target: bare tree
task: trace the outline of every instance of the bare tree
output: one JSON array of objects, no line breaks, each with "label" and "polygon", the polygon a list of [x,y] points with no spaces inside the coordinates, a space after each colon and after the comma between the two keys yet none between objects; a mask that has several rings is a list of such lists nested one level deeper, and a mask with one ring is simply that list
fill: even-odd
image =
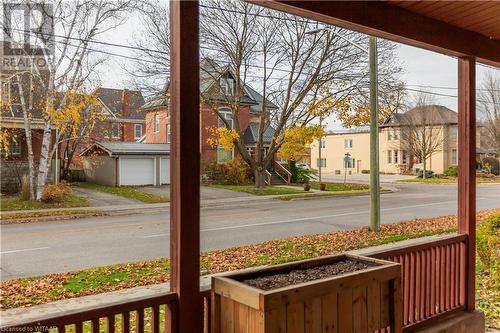
[{"label": "bare tree", "polygon": [[170,73],[170,37],[169,14],[168,1],[153,0],[151,1],[141,2],[137,12],[143,24],[139,27],[139,31],[134,36],[134,41],[138,61],[134,63],[133,67],[127,70],[131,75],[132,79],[132,83],[137,89],[142,91],[147,95],[155,95],[163,93]]},{"label": "bare tree", "polygon": [[[32,148],[31,131],[31,123],[33,119],[39,118],[43,119],[43,135],[35,187],[34,185],[34,165],[31,149],[29,155],[29,175],[32,192],[37,200],[41,199],[50,167],[50,162],[61,139],[59,133],[52,137],[54,121],[63,106],[67,104],[67,94],[63,94],[62,98],[58,98],[58,92],[67,91],[80,91],[85,88],[96,69],[106,59],[96,56],[92,56],[95,50],[90,44],[94,38],[124,23],[124,13],[133,7],[134,0],[119,0],[111,2],[105,0],[77,1],[34,2],[27,0],[22,2],[26,14],[35,29],[26,30],[26,26],[14,25],[16,21],[2,22],[3,28],[11,33],[18,32],[29,37],[24,40],[34,40],[34,46],[28,43],[24,46],[22,56],[31,60],[31,63],[38,63],[43,59],[45,67],[31,66],[27,69],[15,68],[15,74],[23,117],[28,149]],[[31,91],[32,87],[38,87],[36,94]],[[46,26],[52,27],[52,31],[47,31]],[[39,114],[32,114],[33,110],[37,110]],[[31,85],[25,85],[26,81],[30,81]],[[34,100],[37,105],[32,108]]]},{"label": "bare tree", "polygon": [[[238,134],[234,139],[234,147],[254,172],[257,187],[263,187],[266,167],[273,163],[274,157],[286,139],[284,133],[290,128],[311,126],[317,122],[318,113],[311,111],[311,105],[317,105],[329,100],[330,109],[323,112],[322,116],[350,106],[354,109],[367,100],[358,96],[368,94],[367,54],[345,39],[363,45],[369,44],[367,37],[357,33],[264,8],[242,1],[205,0],[201,2],[200,21],[200,47],[203,57],[216,59],[218,65],[200,69],[200,81],[210,80],[216,83],[212,90],[202,92],[201,100],[215,112],[228,130],[232,130]],[[163,13],[168,10],[158,3],[145,12],[146,27],[143,36],[137,43],[144,49],[138,55],[147,62],[136,67],[136,80],[140,82],[142,78],[168,76],[168,53],[159,58],[157,52],[168,50],[170,46],[167,36],[168,26]],[[247,151],[240,126],[241,101],[248,92],[250,86],[261,96],[258,124],[258,130],[255,157]],[[380,61],[381,72],[379,78],[387,87],[394,86],[401,69],[395,60],[394,45],[383,41],[380,49],[384,55]],[[230,92],[221,86],[220,76],[229,70],[235,78],[234,90]],[[221,103],[228,107],[232,114],[232,121],[227,120],[220,112]],[[274,133],[271,142],[264,142],[271,128]],[[140,87],[148,87],[147,83]]]},{"label": "bare tree", "polygon": [[436,152],[442,148],[444,137],[443,124],[440,123],[436,105],[432,104],[432,100],[426,94],[422,93],[417,96],[415,107],[403,114],[402,120],[402,124],[400,128],[400,144],[402,149],[409,154],[416,157],[422,164],[423,178],[426,178],[427,164],[427,160]]},{"label": "bare tree", "polygon": [[484,141],[486,141],[486,146],[495,150],[496,154],[500,154],[500,75],[495,75],[490,72],[486,76],[481,86],[481,89],[478,94],[478,110],[482,119],[480,119],[484,122],[485,134]]},{"label": "bare tree", "polygon": [[[237,82],[235,96],[227,96],[226,101],[231,107],[234,124],[238,125],[238,103],[247,84],[255,83],[258,91],[263,97],[257,142],[257,154],[253,159],[247,151],[241,134],[234,142],[236,148],[245,161],[251,166],[255,176],[255,183],[258,188],[264,186],[264,173],[267,166],[274,160],[274,156],[286,140],[284,133],[289,129],[296,127],[307,127],[316,122],[319,117],[357,103],[355,97],[367,92],[367,54],[352,44],[367,44],[366,37],[357,33],[290,15],[266,9],[243,2],[214,0],[205,2],[205,6],[202,11],[201,33],[203,45],[208,47],[202,52],[221,61],[225,61],[236,74]],[[395,65],[394,57],[383,57],[384,68],[390,69],[381,73],[381,80],[387,80],[401,71]],[[270,125],[275,133],[270,143],[264,150],[264,132]],[[323,101],[328,101],[329,109],[321,112],[311,112],[311,105],[321,105]],[[219,114],[227,127],[231,125]],[[277,106],[271,108],[268,101]],[[207,97],[206,101],[214,99]]]}]

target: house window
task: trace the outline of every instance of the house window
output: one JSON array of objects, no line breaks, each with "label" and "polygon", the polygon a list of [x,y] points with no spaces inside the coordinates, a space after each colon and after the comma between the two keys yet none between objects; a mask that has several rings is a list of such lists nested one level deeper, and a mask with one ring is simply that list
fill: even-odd
[{"label": "house window", "polygon": [[111,126],[111,134],[112,138],[120,138],[120,124],[116,123],[113,123]]},{"label": "house window", "polygon": [[450,141],[452,142],[456,142],[457,140],[457,127],[455,126],[451,127],[450,128]]},{"label": "house window", "polygon": [[326,158],[323,158],[319,159],[318,157],[317,162],[317,167],[322,167],[322,168],[326,167]]},{"label": "house window", "polygon": [[388,130],[387,134],[388,132],[388,138],[387,136],[388,141],[390,141],[394,138],[393,137],[391,129],[388,129]]},{"label": "house window", "polygon": [[398,164],[399,156],[398,152],[399,154],[399,151],[398,150],[394,150],[394,163],[397,164]]},{"label": "house window", "polygon": [[393,135],[393,139],[396,140],[400,139],[399,138],[399,129],[394,129]]},{"label": "house window", "polygon": [[171,141],[171,128],[170,124],[167,124],[166,132],[167,134],[167,143],[170,143]]},{"label": "house window", "polygon": [[402,160],[402,164],[406,164],[407,162],[407,153],[404,151],[401,152]]},{"label": "house window", "polygon": [[17,141],[12,140],[9,144],[9,154],[13,156],[17,156],[21,155],[21,146],[20,142],[16,140]]},{"label": "house window", "polygon": [[233,158],[233,150],[227,150],[222,147],[218,147],[217,150],[217,162],[220,163],[224,163]]},{"label": "house window", "polygon": [[235,93],[234,88],[235,90],[235,81],[230,77],[221,77],[220,79],[220,83],[221,91],[226,95],[234,95]]},{"label": "house window", "polygon": [[387,153],[387,162],[388,164],[392,164],[392,150],[388,150]]},{"label": "house window", "polygon": [[154,116],[154,132],[157,133],[159,132],[160,121],[159,116],[157,113]]},{"label": "house window", "polygon": [[227,127],[222,119],[222,118],[226,120],[229,124],[230,125],[230,129],[233,129],[234,127],[233,119],[233,115],[230,109],[224,108],[219,109],[218,127]]},{"label": "house window", "polygon": [[346,158],[348,159],[344,159],[344,167],[347,168],[354,168],[355,166],[355,159],[353,158]]},{"label": "house window", "polygon": [[326,148],[326,141],[325,140],[321,140],[321,148]]},{"label": "house window", "polygon": [[457,149],[452,149],[451,152],[451,164],[453,165],[457,165]]},{"label": "house window", "polygon": [[134,131],[136,140],[137,139],[138,139],[142,137],[142,125],[140,124],[135,124]]},{"label": "house window", "polygon": [[353,146],[353,140],[351,139],[345,139],[344,142],[344,147],[348,149],[351,149]]}]

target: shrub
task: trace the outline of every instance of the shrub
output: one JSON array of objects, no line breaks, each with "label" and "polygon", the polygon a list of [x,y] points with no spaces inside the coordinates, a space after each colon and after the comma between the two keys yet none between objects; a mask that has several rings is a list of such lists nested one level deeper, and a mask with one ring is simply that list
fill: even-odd
[{"label": "shrub", "polygon": [[489,170],[489,172],[495,175],[500,175],[500,162],[498,159],[491,157],[487,157],[482,160],[482,162],[483,166]]},{"label": "shrub", "polygon": [[486,269],[490,269],[494,264],[500,265],[500,253],[496,251],[498,251],[500,244],[500,213],[491,216],[481,223],[477,228],[477,250],[478,256],[481,261]]},{"label": "shrub", "polygon": [[220,184],[229,185],[239,185],[248,184],[253,181],[253,175],[251,170],[249,166],[240,158],[236,158],[223,163],[218,163],[214,160],[204,164],[202,173],[203,172],[208,180],[208,181]]},{"label": "shrub", "polygon": [[311,179],[313,174],[311,170],[303,169],[301,168],[297,168],[296,175],[296,183],[308,183]]},{"label": "shrub", "polygon": [[290,171],[291,175],[291,182],[293,183],[297,183],[298,169],[296,165],[296,161],[291,160],[291,161],[288,162],[288,170]]},{"label": "shrub", "polygon": [[42,201],[48,203],[59,203],[63,202],[66,197],[72,193],[72,190],[70,186],[64,183],[60,183],[58,184],[47,184],[45,187],[42,197]]},{"label": "shrub", "polygon": [[457,177],[458,175],[458,167],[457,165],[453,165],[449,167],[449,168],[445,170],[444,174],[449,177]]},{"label": "shrub", "polygon": [[[434,176],[434,172],[431,170],[426,170],[426,178],[432,178]],[[418,170],[417,174],[417,178],[423,178],[423,170]]]},{"label": "shrub", "polygon": [[21,187],[20,191],[19,196],[21,200],[26,201],[30,200],[30,188],[28,175],[23,175],[22,178],[21,183]]},{"label": "shrub", "polygon": [[365,170],[367,169],[363,170],[360,172],[363,174],[370,174],[370,170]]}]

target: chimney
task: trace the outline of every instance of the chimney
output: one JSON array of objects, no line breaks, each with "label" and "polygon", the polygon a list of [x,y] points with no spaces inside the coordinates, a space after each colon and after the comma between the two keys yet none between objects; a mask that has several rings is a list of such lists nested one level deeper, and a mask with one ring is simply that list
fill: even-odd
[{"label": "chimney", "polygon": [[127,89],[123,89],[122,94],[122,114],[125,118],[126,117],[130,116],[130,94],[128,90]]}]

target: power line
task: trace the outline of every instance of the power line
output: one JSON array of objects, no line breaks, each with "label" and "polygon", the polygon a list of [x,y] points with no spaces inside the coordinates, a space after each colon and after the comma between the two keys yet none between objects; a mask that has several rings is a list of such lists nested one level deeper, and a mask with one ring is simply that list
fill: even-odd
[{"label": "power line", "polygon": [[[458,87],[451,87],[439,86],[425,85],[407,84],[406,85],[406,86],[423,88],[427,88],[447,90],[458,90]],[[480,88],[476,88],[476,91],[499,91],[500,93],[500,89],[490,89]]]},{"label": "power line", "polygon": [[[58,35],[54,35],[52,36],[83,42],[89,42],[109,46],[135,50],[160,53],[164,55],[168,55],[168,52],[155,50],[146,48],[107,42],[89,39],[87,40],[80,38]],[[133,57],[102,50],[95,49],[87,47],[88,50],[122,58],[138,62],[143,62],[155,64],[159,64],[159,62],[143,59]],[[443,97],[458,98],[458,96],[409,88],[405,87],[404,89],[410,91],[434,95]],[[269,67],[250,64],[246,66],[262,69],[274,70],[293,74],[294,72],[290,70]],[[450,87],[443,87],[427,85],[405,85],[422,88],[441,89],[446,89],[455,90],[458,88]],[[37,35],[45,33],[19,29],[11,29],[14,30]],[[57,41],[55,42],[73,47],[79,47],[79,46],[72,44],[67,41]],[[246,75],[250,78],[262,79],[262,77],[258,76]],[[216,61],[229,64],[230,62],[219,59]],[[276,80],[280,80],[283,78],[274,77],[270,77],[270,79]],[[218,51],[214,49],[206,47],[203,48],[213,51]],[[485,65],[483,66],[494,70],[493,67]],[[353,77],[365,76],[361,74]],[[169,70],[164,73],[169,75]],[[478,90],[485,90],[483,89],[475,89]],[[479,62],[478,65],[482,65]],[[51,36],[50,34],[45,34]]]}]

